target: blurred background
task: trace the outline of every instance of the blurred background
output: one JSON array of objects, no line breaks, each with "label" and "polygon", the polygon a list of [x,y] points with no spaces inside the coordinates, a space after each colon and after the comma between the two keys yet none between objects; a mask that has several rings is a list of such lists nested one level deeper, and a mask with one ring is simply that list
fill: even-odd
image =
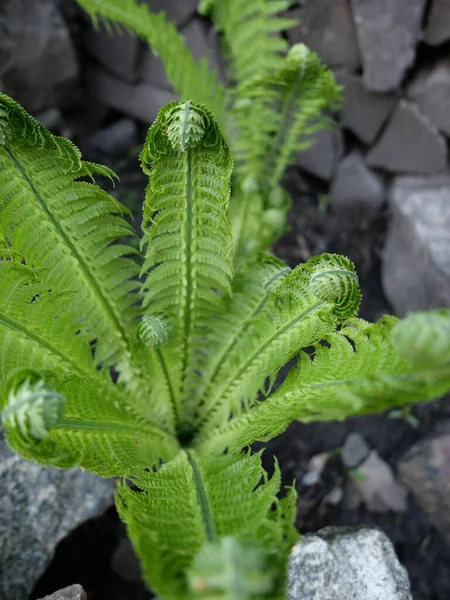
[{"label": "blurred background", "polygon": [[[334,130],[320,132],[312,149],[299,154],[284,183],[295,201],[289,216],[290,231],[273,250],[292,266],[324,251],[344,253],[356,263],[364,296],[361,316],[374,321],[387,312],[402,316],[414,310],[450,305],[450,177],[448,150],[450,131],[450,0],[293,0],[289,15],[302,19],[300,24],[284,33],[290,44],[304,42],[332,68],[343,87],[343,101]],[[330,524],[375,523],[388,534],[411,579],[414,600],[448,600],[450,596],[450,402],[445,399],[425,406],[337,423],[295,425],[268,446],[267,465],[272,454],[278,455],[286,484],[295,477],[299,495],[299,529],[305,533]],[[100,28],[96,31],[74,0],[0,0],[0,90],[12,96],[54,133],[68,137],[80,147],[86,159],[110,165],[120,176],[120,184],[109,190],[132,210],[139,229],[146,179],[140,170],[138,156],[147,130],[162,105],[175,98],[160,61],[140,39]],[[83,473],[50,472],[12,457],[0,442],[0,599],[37,598],[73,582],[83,583],[91,599],[143,599],[151,597],[142,584],[131,548],[113,508],[111,482],[100,482]],[[144,0],[153,11],[166,10],[197,59],[204,57],[225,78],[220,39],[209,20],[197,14],[197,0]],[[2,469],[8,460],[17,461],[16,471]],[[11,538],[11,522],[18,523]]]}]

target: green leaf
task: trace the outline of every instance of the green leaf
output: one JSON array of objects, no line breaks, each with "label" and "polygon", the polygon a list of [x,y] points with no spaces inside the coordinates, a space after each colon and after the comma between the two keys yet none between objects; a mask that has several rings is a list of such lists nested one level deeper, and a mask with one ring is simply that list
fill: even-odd
[{"label": "green leaf", "polygon": [[[357,277],[351,262],[339,255],[324,255],[310,259],[307,263],[296,268],[277,285],[262,308],[249,316],[249,321],[238,334],[238,338],[233,344],[232,350],[222,360],[219,371],[209,383],[204,399],[198,411],[199,439],[211,432],[212,427],[227,420],[229,414],[236,415],[256,402],[260,390],[267,393],[271,390],[265,387],[267,377],[273,382],[279,370],[303,348],[321,339],[334,330],[338,323],[356,314],[359,307],[360,295]],[[229,312],[237,312],[236,304],[231,304]]]},{"label": "green leaf", "polygon": [[166,600],[175,600],[188,597],[187,571],[206,542],[214,543],[223,537],[240,535],[251,538],[257,530],[270,520],[269,513],[280,484],[280,473],[278,467],[270,480],[264,474],[264,482],[258,486],[263,472],[260,454],[210,459],[191,451],[181,451],[175,459],[165,464],[157,472],[148,472],[135,482],[138,489],[133,489],[124,482],[117,489],[117,503],[120,516],[126,523],[130,537],[141,560],[150,586]]},{"label": "green leaf", "polygon": [[204,358],[201,354],[204,336],[211,323],[211,316],[218,312],[231,289],[232,268],[231,249],[231,228],[227,214],[232,163],[229,151],[211,114],[206,108],[186,102],[169,104],[161,110],[149,133],[141,158],[144,170],[151,176],[144,206],[144,243],[146,247],[144,270],[146,277],[144,289],[144,303],[150,312],[164,312],[173,330],[173,335],[166,348],[161,350],[160,357],[171,381],[172,401],[178,421],[183,420],[183,403],[185,411],[189,410],[189,399],[198,382],[198,372],[203,368]]},{"label": "green leaf", "polygon": [[[236,203],[232,200],[231,207],[233,214],[233,230],[239,236],[235,241],[238,256],[248,256],[253,251],[262,249],[258,229],[264,226],[266,220],[272,227],[266,247],[275,241],[283,231],[283,226],[290,203],[288,199],[282,199],[278,187],[288,165],[295,161],[296,154],[310,147],[314,140],[314,136],[319,130],[334,126],[328,113],[339,106],[340,90],[334,79],[332,71],[322,64],[318,56],[301,43],[292,47],[287,56],[277,68],[264,72],[241,84],[237,89],[233,109],[239,134],[233,149],[236,161],[237,185]],[[247,214],[252,214],[253,225],[247,235]],[[242,195],[249,204],[248,208],[241,208]]]},{"label": "green leaf", "polygon": [[387,316],[373,325],[361,320],[351,320],[340,331],[328,334],[324,339],[314,345],[314,353],[302,352],[297,365],[274,394],[251,409],[205,435],[203,440],[197,439],[197,450],[202,453],[222,452],[225,447],[231,454],[256,441],[267,441],[279,434],[294,420],[305,421],[343,419],[353,415],[361,415],[411,403],[437,398],[450,390],[450,338],[448,334],[450,310],[414,314],[401,321]]},{"label": "green leaf", "polygon": [[297,24],[295,19],[280,17],[276,14],[287,10],[290,4],[289,0],[228,0],[224,2],[220,1],[209,2],[201,9],[211,15],[219,31],[223,33],[227,44],[230,49],[232,75],[238,82],[242,82],[267,71],[276,69],[280,67],[288,47],[287,41],[282,37],[281,32]]},{"label": "green leaf", "polygon": [[246,600],[268,598],[273,599],[276,573],[270,564],[270,559],[267,555],[267,550],[254,541],[230,537],[226,537],[215,543],[206,543],[197,556],[193,565],[188,571],[189,588],[195,598],[209,600]]},{"label": "green leaf", "polygon": [[[52,353],[67,356],[77,346],[77,354],[69,357],[72,363],[87,361],[80,357],[81,345],[69,335],[67,350],[62,350],[63,340],[76,323],[81,339],[91,344],[95,365],[101,366],[106,377],[108,367],[114,367],[120,372],[120,380],[131,389],[130,400],[144,416],[151,417],[143,381],[149,378],[147,360],[140,364],[131,354],[136,324],[139,283],[136,279],[140,269],[132,256],[137,254],[134,248],[121,243],[122,236],[134,236],[131,226],[122,216],[128,211],[118,202],[97,186],[78,179],[96,173],[107,174],[108,170],[82,161],[78,150],[70,141],[54,136],[6,95],[0,93],[0,106],[6,117],[4,142],[0,147],[0,231],[9,248],[27,265],[29,273],[35,273],[42,283],[43,297],[48,299],[47,305],[54,317],[61,307],[49,308],[56,298],[70,298],[58,323],[48,318],[43,309],[27,313],[26,289],[17,290],[12,278],[2,299],[11,307],[19,298],[21,305],[13,308],[9,318],[0,321],[0,335],[7,336],[5,344],[34,337],[34,356],[44,348]],[[12,357],[3,355],[2,371],[11,366]],[[63,328],[64,337],[57,332],[59,323]],[[161,414],[166,426],[170,416]],[[36,364],[39,371],[44,366]]]},{"label": "green leaf", "polygon": [[147,422],[130,410],[120,392],[95,376],[84,380],[67,374],[62,377],[48,374],[48,383],[39,373],[32,373],[28,369],[14,372],[6,382],[0,404],[2,420],[6,430],[8,443],[16,452],[41,464],[67,468],[78,466],[104,477],[121,476],[132,480],[140,476],[162,460],[170,460],[179,452],[178,441],[158,427]]}]

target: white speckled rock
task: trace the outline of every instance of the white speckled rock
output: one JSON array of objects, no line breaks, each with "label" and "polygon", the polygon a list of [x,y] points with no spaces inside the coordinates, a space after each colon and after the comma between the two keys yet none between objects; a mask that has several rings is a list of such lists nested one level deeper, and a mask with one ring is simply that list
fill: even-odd
[{"label": "white speckled rock", "polygon": [[10,451],[4,439],[4,432],[0,426],[0,600],[22,600],[26,599],[52,558],[57,543],[83,522],[102,513],[113,501],[113,482],[76,469],[64,470],[42,467],[34,463],[25,461]]},{"label": "white speckled rock", "polygon": [[57,591],[51,594],[46,596],[39,600],[86,600],[87,596],[84,590],[81,585],[75,584]]},{"label": "white speckled rock", "polygon": [[287,600],[412,600],[407,573],[396,557],[392,544],[385,534],[379,530],[363,527],[354,528],[348,527],[327,527],[314,534],[304,536],[292,551],[288,571],[288,581]]}]

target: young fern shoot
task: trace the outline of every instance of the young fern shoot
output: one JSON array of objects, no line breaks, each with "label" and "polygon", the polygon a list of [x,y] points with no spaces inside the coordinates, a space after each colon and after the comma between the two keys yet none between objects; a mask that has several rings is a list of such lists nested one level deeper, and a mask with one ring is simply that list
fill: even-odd
[{"label": "young fern shoot", "polygon": [[215,115],[236,162],[230,202],[230,216],[233,234],[233,262],[238,265],[266,250],[285,232],[287,211],[291,203],[289,196],[280,186],[286,167],[295,161],[297,153],[306,150],[314,141],[314,133],[334,125],[330,115],[339,104],[339,88],[331,71],[322,64],[318,56],[301,43],[289,49],[283,32],[298,23],[297,19],[279,15],[289,10],[290,0],[205,0],[199,4],[199,12],[211,17],[225,49],[227,86],[220,82],[219,72],[204,60],[196,62],[183,37],[162,13],[153,13],[137,0],[77,0],[96,23],[101,20],[140,36],[161,59],[168,78],[180,99],[188,98],[195,102],[205,104]]},{"label": "young fern shoot", "polygon": [[[346,257],[324,254],[290,270],[283,262],[261,251],[240,262],[233,261],[233,236],[228,207],[232,164],[231,152],[210,109],[186,99],[163,106],[148,135],[140,160],[149,180],[144,209],[142,255],[120,239],[133,234],[124,207],[91,181],[96,174],[112,175],[106,168],[84,162],[73,144],[48,132],[8,96],[0,94],[0,408],[9,446],[25,458],[62,468],[78,466],[104,477],[117,478],[116,504],[140,559],[145,580],[162,600],[196,599],[283,600],[287,559],[298,536],[294,526],[297,495],[292,487],[279,499],[281,476],[277,463],[270,478],[263,469],[260,454],[249,451],[252,442],[272,439],[294,421],[346,417],[439,396],[450,389],[450,310],[415,314],[402,321],[389,316],[372,325],[357,318],[360,296],[355,268]],[[297,363],[279,387],[272,386],[280,370],[293,359]]]}]

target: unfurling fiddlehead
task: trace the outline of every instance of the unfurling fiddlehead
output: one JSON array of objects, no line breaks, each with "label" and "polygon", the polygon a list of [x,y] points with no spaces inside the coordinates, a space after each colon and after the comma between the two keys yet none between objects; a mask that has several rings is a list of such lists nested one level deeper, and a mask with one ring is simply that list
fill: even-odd
[{"label": "unfurling fiddlehead", "polygon": [[3,420],[6,426],[18,430],[23,438],[33,441],[43,440],[57,424],[61,421],[64,409],[65,401],[64,397],[47,386],[44,381],[30,374],[24,380],[23,376],[13,378],[9,390],[7,403],[1,414]]}]

